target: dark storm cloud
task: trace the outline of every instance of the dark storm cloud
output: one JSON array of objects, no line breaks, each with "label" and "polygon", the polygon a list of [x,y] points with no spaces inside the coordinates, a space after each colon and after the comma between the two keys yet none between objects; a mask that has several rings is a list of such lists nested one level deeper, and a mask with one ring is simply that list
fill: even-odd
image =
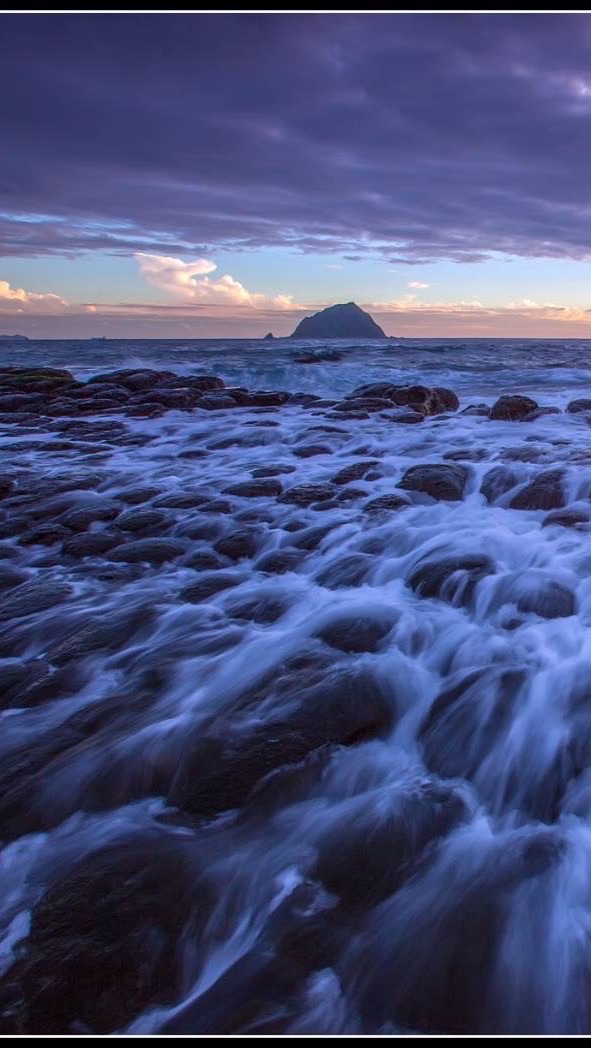
[{"label": "dark storm cloud", "polygon": [[0,20],[0,87],[4,104],[0,130],[0,242],[3,255],[74,254],[90,250],[199,254],[230,247],[288,246],[300,251],[340,251],[351,257],[372,253],[396,263],[446,258],[479,262],[493,252],[530,257],[591,258],[591,16],[528,15],[77,16],[5,15]]}]

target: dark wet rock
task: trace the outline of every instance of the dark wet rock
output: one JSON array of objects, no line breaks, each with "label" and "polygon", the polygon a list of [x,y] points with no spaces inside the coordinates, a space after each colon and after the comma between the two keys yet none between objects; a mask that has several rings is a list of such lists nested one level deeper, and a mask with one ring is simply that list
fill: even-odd
[{"label": "dark wet rock", "polygon": [[349,484],[350,482],[362,479],[377,466],[379,465],[379,460],[373,459],[351,464],[343,468],[331,478],[331,483],[339,485]]},{"label": "dark wet rock", "polygon": [[401,387],[397,385],[387,382],[379,382],[364,385],[353,390],[345,399],[357,399],[361,397],[377,397],[392,403],[393,399]]},{"label": "dark wet rock", "polygon": [[198,408],[209,411],[214,411],[228,409],[236,409],[238,406],[236,399],[225,391],[222,393],[207,393],[198,401]]},{"label": "dark wet rock", "polygon": [[280,495],[283,489],[281,482],[273,478],[260,478],[232,485],[224,489],[223,493],[247,498],[270,497],[274,497]]},{"label": "dark wet rock", "polygon": [[540,406],[525,417],[524,421],[535,421],[540,418],[552,415],[559,415],[563,413],[559,407],[550,405],[551,406]]},{"label": "dark wet rock", "polygon": [[411,505],[409,500],[395,494],[387,494],[371,500],[365,504],[363,508],[364,512],[377,513],[384,513],[398,510]]},{"label": "dark wet rock", "polygon": [[204,513],[219,514],[230,514],[234,512],[235,504],[230,503],[228,500],[216,499],[208,502],[200,506],[200,511]]},{"label": "dark wet rock", "polygon": [[197,571],[214,571],[223,566],[223,561],[215,554],[209,550],[202,550],[191,554],[182,561],[183,566],[191,568]]},{"label": "dark wet rock", "polygon": [[340,615],[319,630],[316,635],[331,647],[344,652],[374,652],[379,649],[385,639],[390,632],[397,618],[396,614],[386,614],[380,617],[371,617],[364,613]]},{"label": "dark wet rock", "polygon": [[[546,1029],[537,1013],[519,1009],[507,1020],[505,996],[491,993],[499,970],[499,950],[515,932],[514,914],[527,891],[527,878],[537,878],[557,865],[564,853],[564,845],[555,827],[529,829],[515,833],[499,847],[494,839],[483,845],[476,861],[467,869],[458,869],[441,859],[414,882],[405,884],[403,900],[396,894],[376,907],[364,926],[364,934],[355,938],[340,969],[344,969],[341,979],[347,989],[353,982],[363,1029],[378,1033],[385,1029],[410,1030],[423,1034],[455,1035],[496,1034],[500,1030],[513,1029],[513,1015],[526,1020],[525,1030],[542,1032]],[[454,885],[451,891],[440,890],[448,880]]]},{"label": "dark wet rock", "polygon": [[140,630],[153,620],[155,613],[152,607],[145,606],[127,611],[113,613],[100,619],[93,620],[74,630],[58,643],[47,648],[44,655],[51,664],[58,666],[97,651],[112,653],[119,650]]},{"label": "dark wet rock", "polygon": [[250,621],[263,625],[272,624],[282,617],[288,609],[290,603],[284,599],[270,597],[262,595],[257,597],[244,599],[235,603],[230,602],[226,607],[227,613],[234,619]]},{"label": "dark wet rock", "polygon": [[591,519],[588,514],[581,510],[564,508],[552,511],[545,516],[542,521],[542,527],[546,527],[554,525],[575,529],[579,529],[589,524]]},{"label": "dark wet rock", "polygon": [[368,496],[368,490],[352,486],[348,486],[343,488],[342,489],[338,496],[338,502],[343,503],[354,501]]},{"label": "dark wet rock", "polygon": [[120,514],[120,508],[115,503],[105,500],[105,502],[92,507],[68,510],[58,518],[56,523],[60,524],[73,531],[80,532],[86,531],[90,525],[96,522],[111,522]]},{"label": "dark wet rock", "polygon": [[386,410],[392,406],[390,401],[379,397],[362,396],[351,399],[347,399],[334,405],[333,412],[340,413],[349,415],[356,418],[358,413],[369,413]]},{"label": "dark wet rock", "polygon": [[127,504],[134,505],[140,504],[149,501],[157,496],[161,493],[161,489],[152,487],[132,487],[119,492],[115,495],[119,500]]},{"label": "dark wet rock", "polygon": [[166,380],[171,379],[177,380],[177,376],[173,372],[167,371],[158,371],[150,369],[124,369],[116,371],[103,373],[92,377],[88,380],[87,386],[108,382],[123,387],[130,391],[135,392],[154,388]]},{"label": "dark wet rock", "polygon": [[490,406],[484,403],[480,403],[476,404],[472,404],[462,410],[461,415],[476,416],[489,417],[491,410]]},{"label": "dark wet rock", "polygon": [[44,407],[45,401],[42,395],[19,393],[7,394],[0,391],[0,411],[5,413],[8,412],[33,412],[38,411]]},{"label": "dark wet rock", "polygon": [[20,545],[32,545],[37,544],[49,546],[67,539],[71,534],[71,530],[58,523],[51,523],[49,524],[42,524],[32,528],[25,532],[19,539]]},{"label": "dark wet rock", "polygon": [[462,500],[469,473],[465,466],[442,464],[427,464],[410,467],[396,487],[404,489],[423,492],[438,500]]},{"label": "dark wet rock", "polygon": [[467,448],[465,449],[454,450],[444,453],[443,459],[447,461],[469,461],[478,462],[486,460],[490,457],[490,452],[484,448]]},{"label": "dark wet rock", "polygon": [[133,509],[122,513],[117,517],[117,528],[124,531],[139,532],[145,531],[162,530],[169,521],[169,516],[161,511],[153,509],[143,509],[137,510]]},{"label": "dark wet rock", "polygon": [[520,691],[526,680],[526,672],[521,668],[501,666],[490,666],[467,672],[463,670],[453,675],[434,702],[420,730],[419,737],[423,745],[426,763],[430,769],[447,778],[473,778],[502,732],[509,730]]},{"label": "dark wet rock", "polygon": [[544,571],[536,569],[528,569],[521,572],[516,572],[499,579],[491,603],[491,609],[497,609],[506,604],[515,604],[518,611],[537,615],[542,618],[550,619],[562,617],[569,617],[576,612],[576,601],[574,593],[567,585],[547,575]]},{"label": "dark wet rock", "polygon": [[200,729],[188,743],[168,796],[169,803],[208,816],[244,805],[252,789],[267,775],[277,768],[301,761],[308,753],[330,743],[348,746],[376,737],[384,737],[389,733],[395,718],[395,707],[376,679],[367,669],[331,667],[331,661],[313,660],[305,653],[284,662],[252,687],[240,700],[245,708],[264,701],[268,709],[277,711],[260,723],[253,722],[250,731],[232,729],[225,720],[207,736]]},{"label": "dark wet rock", "polygon": [[363,554],[354,553],[345,556],[341,559],[333,562],[321,570],[316,577],[317,584],[331,589],[361,585],[366,579],[369,571],[373,565],[373,558]]},{"label": "dark wet rock", "polygon": [[465,605],[470,603],[475,586],[483,578],[495,572],[494,562],[488,556],[481,554],[459,554],[453,557],[445,557],[441,559],[434,557],[428,558],[415,567],[408,580],[410,587],[420,596],[428,598],[438,598],[455,605]]},{"label": "dark wet rock", "polygon": [[89,556],[101,556],[111,550],[125,542],[125,536],[116,532],[101,531],[75,535],[67,539],[62,546],[62,554],[82,558]]},{"label": "dark wet rock", "polygon": [[[223,389],[225,385],[224,381],[219,377],[215,376],[182,376],[180,380],[183,386],[203,391],[207,391]],[[180,379],[176,375],[174,379],[167,380],[161,384],[166,385],[168,381],[175,383]]]},{"label": "dark wet rock", "polygon": [[198,492],[174,492],[176,493],[164,494],[154,500],[153,506],[158,509],[166,508],[181,509],[186,509],[200,507],[208,501],[208,496]]},{"label": "dark wet rock", "polygon": [[458,825],[469,820],[470,813],[465,801],[453,786],[426,783],[414,792],[406,793],[391,792],[389,796],[381,795],[378,801],[365,800],[348,806],[344,814],[321,833],[317,841],[319,857],[312,874],[321,880],[328,891],[337,896],[346,909],[366,909],[395,892],[415,871],[413,864],[429,843],[442,837]]},{"label": "dark wet rock", "polygon": [[0,599],[0,620],[25,616],[46,610],[66,601],[73,592],[72,586],[67,583],[52,581],[25,582]]},{"label": "dark wet rock", "polygon": [[321,544],[323,540],[333,529],[332,525],[304,527],[297,530],[295,537],[289,541],[289,545],[302,550],[311,551],[315,549]]},{"label": "dark wet rock", "polygon": [[331,448],[325,445],[304,445],[292,448],[292,452],[296,457],[303,458],[308,458],[320,455],[331,454]]},{"label": "dark wet rock", "polygon": [[290,393],[283,391],[255,391],[247,394],[247,399],[243,402],[245,406],[254,407],[268,407],[281,406],[290,400]]},{"label": "dark wet rock", "polygon": [[499,456],[503,461],[517,461],[529,463],[536,463],[547,457],[547,449],[537,446],[520,446],[522,447],[507,448],[502,450]]},{"label": "dark wet rock", "polygon": [[14,482],[10,477],[6,476],[0,476],[0,499],[3,499],[10,495],[13,490],[14,486]]},{"label": "dark wet rock", "polygon": [[270,574],[283,574],[287,572],[296,570],[299,565],[306,556],[303,550],[284,549],[269,552],[260,557],[254,564],[255,570],[264,572]]},{"label": "dark wet rock", "polygon": [[518,474],[514,471],[506,467],[500,466],[496,466],[487,473],[483,479],[480,490],[488,503],[494,503],[519,483],[520,479]]},{"label": "dark wet rock", "polygon": [[196,581],[183,588],[180,593],[180,599],[190,603],[198,603],[207,599],[225,590],[236,586],[243,580],[243,576],[231,573],[216,572],[211,574],[203,575]]},{"label": "dark wet rock", "polygon": [[524,419],[539,407],[536,401],[528,397],[520,395],[502,395],[495,403],[490,410],[490,420],[506,420],[511,421]]},{"label": "dark wet rock", "polygon": [[62,1035],[80,1029],[105,1035],[125,1027],[148,1006],[172,1004],[181,992],[183,967],[182,932],[187,926],[194,937],[202,927],[216,895],[200,873],[191,839],[177,835],[151,832],[144,837],[122,838],[116,843],[91,851],[55,880],[33,911],[31,930],[22,947],[23,958],[12,975],[22,990],[18,1019],[20,1028],[40,1034]]},{"label": "dark wet rock", "polygon": [[459,407],[459,400],[453,391],[440,387],[430,388],[419,385],[399,389],[392,398],[394,403],[400,406],[407,406],[426,416],[441,414],[448,411],[455,412]]},{"label": "dark wet rock", "polygon": [[285,474],[289,474],[295,472],[296,467],[291,465],[277,465],[279,466],[261,467],[252,470],[252,477],[256,479],[263,478],[273,477]]},{"label": "dark wet rock", "polygon": [[153,564],[161,564],[182,556],[186,551],[185,544],[170,538],[146,538],[127,543],[118,547],[109,555],[109,559],[119,562],[136,563],[147,562]]},{"label": "dark wet rock", "polygon": [[306,506],[314,502],[320,502],[333,497],[336,492],[335,487],[331,484],[305,484],[292,487],[284,491],[278,500],[279,502]]},{"label": "dark wet rock", "polygon": [[564,474],[561,470],[554,470],[538,474],[535,478],[513,497],[510,503],[510,508],[525,510],[547,510],[563,508],[565,504],[565,497],[562,483]]},{"label": "dark wet rock", "polygon": [[0,590],[5,591],[13,588],[27,580],[28,576],[26,571],[4,563],[0,563]]},{"label": "dark wet rock", "polygon": [[565,411],[568,413],[574,413],[591,412],[591,400],[582,398],[571,401],[567,406]]},{"label": "dark wet rock", "polygon": [[259,544],[259,536],[256,531],[244,529],[232,532],[228,535],[223,537],[214,544],[214,549],[219,553],[235,561],[245,558],[250,558],[254,556],[257,551]]},{"label": "dark wet rock", "polygon": [[46,674],[49,668],[46,662],[41,659],[36,659],[26,662],[6,662],[0,663],[0,708],[18,708],[22,705],[19,699],[19,694],[26,691],[27,687]]}]

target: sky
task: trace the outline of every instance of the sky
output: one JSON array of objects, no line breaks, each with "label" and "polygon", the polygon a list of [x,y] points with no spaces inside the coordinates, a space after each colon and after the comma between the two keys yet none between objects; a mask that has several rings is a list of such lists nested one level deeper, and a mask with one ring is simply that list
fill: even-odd
[{"label": "sky", "polygon": [[591,14],[0,15],[0,332],[43,338],[216,338],[290,334],[302,317],[330,304],[354,300],[373,315],[389,336],[591,338]]}]

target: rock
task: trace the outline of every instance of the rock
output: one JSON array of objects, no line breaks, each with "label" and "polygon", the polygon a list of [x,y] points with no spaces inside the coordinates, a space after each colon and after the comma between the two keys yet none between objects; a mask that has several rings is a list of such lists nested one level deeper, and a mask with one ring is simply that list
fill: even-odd
[{"label": "rock", "polygon": [[209,598],[226,589],[231,588],[237,585],[243,580],[243,576],[230,573],[217,572],[201,576],[196,582],[192,582],[181,590],[180,595],[181,600],[191,603],[198,603]]},{"label": "rock", "polygon": [[470,603],[476,584],[484,577],[495,572],[494,562],[488,556],[480,554],[459,554],[455,557],[447,557],[440,559],[426,559],[413,569],[408,581],[411,588],[420,596],[430,598],[436,597],[455,605],[465,606]]},{"label": "rock", "polygon": [[71,535],[71,531],[67,528],[57,523],[50,523],[48,524],[42,524],[27,531],[19,539],[19,545],[32,545],[37,544],[49,546],[65,540]]},{"label": "rock", "polygon": [[285,474],[289,474],[295,472],[296,467],[291,465],[280,465],[273,467],[260,467],[252,470],[252,474],[253,478],[262,478],[273,477]]},{"label": "rock", "polygon": [[152,487],[133,487],[120,491],[115,497],[127,504],[134,505],[149,501],[157,496],[161,493],[161,489]]},{"label": "rock", "polygon": [[159,385],[166,380],[179,378],[173,372],[148,369],[124,369],[117,371],[104,373],[91,377],[86,385],[102,384],[106,381],[134,392],[151,389]]},{"label": "rock", "polygon": [[63,1035],[80,1029],[101,1034],[111,1033],[127,1026],[137,1015],[149,1007],[173,1003],[181,991],[183,967],[182,932],[187,926],[194,937],[201,929],[216,895],[200,872],[191,839],[176,834],[151,831],[144,838],[128,837],[86,854],[57,878],[34,909],[30,933],[22,945],[24,956],[13,975],[23,991],[18,1010],[21,1028],[37,1034]]},{"label": "rock", "polygon": [[446,461],[469,461],[478,462],[487,460],[490,456],[490,452],[484,448],[467,448],[465,449],[454,450],[444,453],[443,458]]},{"label": "rock", "polygon": [[394,403],[400,406],[407,406],[426,416],[431,416],[449,411],[457,411],[459,404],[459,400],[453,391],[440,387],[432,388],[419,385],[398,389],[392,398]]},{"label": "rock", "polygon": [[263,341],[267,341],[274,340],[275,336],[270,332],[263,337]]},{"label": "rock", "polygon": [[283,492],[278,498],[278,502],[306,506],[314,502],[321,502],[328,499],[331,499],[336,492],[333,484],[306,484],[292,487]]},{"label": "rock", "polygon": [[227,613],[234,619],[250,621],[263,625],[275,623],[288,610],[289,604],[283,599],[258,596],[249,599],[245,599],[235,604],[231,603],[226,608]]},{"label": "rock", "polygon": [[519,667],[489,666],[467,672],[462,670],[452,676],[434,702],[420,729],[419,739],[422,744],[427,768],[445,778],[474,778],[502,734],[509,730],[520,691],[526,680],[526,672]]},{"label": "rock", "polygon": [[199,401],[198,408],[210,411],[229,409],[234,409],[238,406],[236,400],[225,391],[222,393],[215,393],[205,394]]},{"label": "rock", "polygon": [[57,518],[57,523],[73,531],[82,532],[86,531],[91,524],[98,521],[103,522],[110,522],[116,518],[120,512],[120,508],[115,504],[106,500],[103,504],[99,504],[85,508],[75,509],[69,510]]},{"label": "rock", "polygon": [[259,543],[257,532],[247,529],[232,532],[228,535],[223,537],[214,544],[214,549],[219,553],[235,561],[245,558],[250,558],[254,556],[258,548]]},{"label": "rock", "polygon": [[182,556],[186,551],[186,546],[177,540],[169,538],[146,538],[126,543],[118,547],[109,555],[109,559],[116,562],[161,564]]},{"label": "rock", "polygon": [[331,478],[331,484],[343,485],[363,478],[377,466],[379,466],[379,460],[373,459],[355,463],[343,468]]},{"label": "rock", "polygon": [[296,569],[304,558],[306,554],[301,550],[292,550],[284,549],[272,551],[264,555],[255,562],[254,566],[255,570],[264,572],[270,574],[282,574]]},{"label": "rock", "polygon": [[44,655],[51,664],[60,666],[74,659],[83,657],[95,651],[107,652],[111,653],[119,650],[143,627],[153,620],[155,613],[153,608],[146,606],[119,613],[111,614],[107,617],[88,622],[75,630],[58,643],[49,647]]},{"label": "rock", "polygon": [[129,510],[120,514],[117,519],[117,527],[124,531],[138,532],[150,530],[162,530],[165,525],[169,522],[169,516],[161,511],[149,509],[142,510]]},{"label": "rock", "polygon": [[480,490],[489,504],[495,502],[519,483],[519,475],[509,468],[502,466],[497,466],[487,472],[481,484]]},{"label": "rock", "polygon": [[525,510],[549,510],[565,507],[565,498],[562,483],[564,473],[560,470],[554,470],[538,474],[534,479],[515,495],[509,504],[511,508]]},{"label": "rock", "polygon": [[495,403],[490,410],[490,420],[522,420],[538,408],[537,402],[530,398],[520,395],[502,395]]},{"label": "rock", "polygon": [[578,399],[568,403],[566,410],[567,413],[579,413],[591,411],[591,399]]},{"label": "rock", "polygon": [[479,403],[477,404],[472,404],[462,410],[461,415],[474,416],[490,417],[491,407],[484,403]]},{"label": "rock", "polygon": [[342,906],[349,910],[367,909],[394,893],[415,871],[413,865],[427,845],[471,817],[463,797],[452,787],[428,782],[408,793],[391,792],[387,798],[380,793],[379,800],[361,799],[355,804],[349,804],[344,815],[329,824],[328,828],[320,833],[316,843],[319,855],[312,876],[319,878],[330,893],[338,897]]},{"label": "rock", "polygon": [[223,490],[224,494],[236,495],[245,498],[272,497],[280,495],[283,490],[281,482],[273,478],[266,479],[262,478],[235,484]]},{"label": "rock", "polygon": [[73,556],[79,558],[83,558],[87,556],[100,556],[117,546],[125,542],[125,535],[114,532],[101,531],[75,535],[65,541],[62,546],[62,553],[67,556]]},{"label": "rock", "polygon": [[202,550],[191,554],[182,561],[183,566],[191,568],[197,571],[214,571],[223,566],[223,562],[219,557],[209,550]]},{"label": "rock", "polygon": [[376,651],[390,632],[397,618],[396,614],[382,617],[373,617],[360,613],[354,615],[349,614],[337,617],[320,629],[316,635],[331,647],[344,652],[352,652],[359,653]]},{"label": "rock", "polygon": [[325,445],[304,445],[292,448],[293,455],[300,458],[310,458],[318,455],[331,454],[331,448]]},{"label": "rock", "polygon": [[371,500],[365,504],[363,508],[364,512],[377,513],[385,513],[391,511],[395,511],[407,507],[411,504],[409,500],[394,494],[387,494]]},{"label": "rock", "polygon": [[26,572],[11,565],[0,563],[0,590],[8,590],[14,588],[27,580],[28,576]]},{"label": "rock", "polygon": [[427,464],[410,467],[396,487],[404,489],[423,492],[438,500],[444,499],[457,501],[462,499],[469,474],[469,470],[465,466],[442,464]]},{"label": "rock", "polygon": [[383,331],[373,320],[370,315],[362,310],[353,301],[345,304],[338,304],[320,311],[312,316],[303,318],[297,326],[290,338],[313,339],[335,338],[339,339],[358,338],[364,339],[371,338],[385,339],[387,335]]},{"label": "rock", "polygon": [[528,569],[499,578],[491,600],[491,608],[495,610],[506,604],[515,604],[518,610],[525,614],[534,614],[547,619],[570,617],[575,613],[576,607],[575,595],[568,586],[539,569]]},{"label": "rock", "polygon": [[250,730],[233,731],[225,720],[207,736],[200,727],[189,740],[168,795],[169,803],[204,816],[209,816],[242,806],[255,786],[268,774],[278,768],[301,761],[307,754],[329,743],[350,746],[374,737],[386,737],[396,717],[392,702],[368,668],[333,666],[333,658],[311,658],[307,652],[287,660],[262,679],[240,698],[242,708],[250,709],[253,703],[264,703],[269,713],[262,721],[250,720]]},{"label": "rock", "polygon": [[0,599],[0,620],[21,617],[47,610],[67,600],[74,593],[71,585],[54,581],[30,581],[18,586],[5,596]]},{"label": "rock", "polygon": [[290,400],[290,393],[283,391],[256,391],[247,394],[247,398],[243,400],[244,406],[255,407],[266,407],[281,406]]},{"label": "rock", "polygon": [[373,565],[373,559],[365,554],[354,553],[345,556],[341,559],[334,561],[322,569],[316,577],[316,583],[329,589],[357,586],[364,582],[370,569]]},{"label": "rock", "polygon": [[559,509],[552,511],[545,516],[542,521],[542,527],[555,525],[577,529],[584,528],[590,523],[590,517],[584,512],[579,510],[566,508],[568,509]]}]

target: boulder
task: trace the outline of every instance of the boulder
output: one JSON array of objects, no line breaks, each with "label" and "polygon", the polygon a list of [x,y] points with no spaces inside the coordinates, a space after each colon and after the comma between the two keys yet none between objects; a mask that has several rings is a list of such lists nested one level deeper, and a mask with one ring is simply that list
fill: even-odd
[{"label": "boulder", "polygon": [[490,410],[490,420],[505,420],[512,421],[524,419],[539,407],[536,401],[528,397],[520,395],[502,395],[495,403]]},{"label": "boulder", "polygon": [[454,464],[425,464],[411,467],[407,470],[397,487],[402,489],[423,492],[438,500],[462,500],[469,473],[468,468]]}]

